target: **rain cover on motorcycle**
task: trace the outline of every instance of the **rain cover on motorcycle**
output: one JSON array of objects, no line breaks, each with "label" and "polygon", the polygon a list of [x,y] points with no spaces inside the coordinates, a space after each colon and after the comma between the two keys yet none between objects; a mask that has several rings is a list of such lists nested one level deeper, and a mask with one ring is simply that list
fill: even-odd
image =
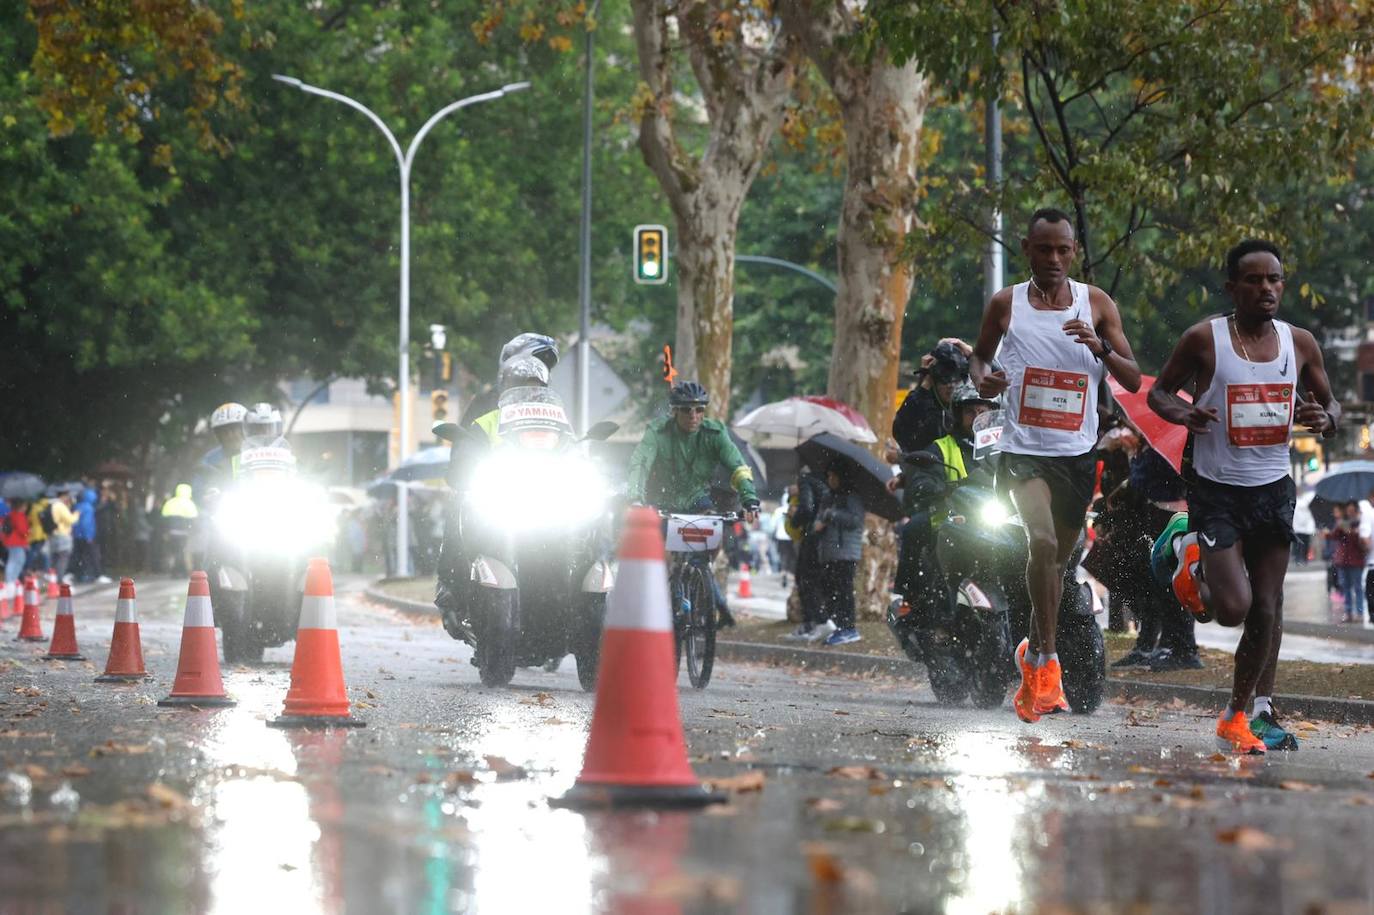
[{"label": "rain cover on motorcycle", "polygon": [[511,388],[501,394],[499,404],[498,435],[504,440],[517,442],[521,447],[533,449],[556,449],[563,441],[576,437],[561,397],[551,389],[532,386]]}]

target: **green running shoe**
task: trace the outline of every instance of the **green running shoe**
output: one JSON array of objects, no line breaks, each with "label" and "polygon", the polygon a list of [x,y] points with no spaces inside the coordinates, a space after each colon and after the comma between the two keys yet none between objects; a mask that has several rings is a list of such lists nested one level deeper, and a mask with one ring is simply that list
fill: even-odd
[{"label": "green running shoe", "polygon": [[1266,747],[1271,750],[1297,751],[1299,747],[1296,737],[1279,725],[1272,713],[1265,711],[1250,720],[1251,732],[1263,741]]},{"label": "green running shoe", "polygon": [[1155,541],[1152,550],[1150,563],[1153,576],[1161,585],[1168,587],[1171,583],[1177,563],[1175,551],[1176,540],[1188,531],[1188,512],[1176,512]]}]

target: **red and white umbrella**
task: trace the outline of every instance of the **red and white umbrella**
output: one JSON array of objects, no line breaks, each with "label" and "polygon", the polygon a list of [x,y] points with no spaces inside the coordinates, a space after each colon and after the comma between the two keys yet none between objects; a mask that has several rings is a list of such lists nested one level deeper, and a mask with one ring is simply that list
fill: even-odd
[{"label": "red and white umbrella", "polygon": [[848,441],[867,443],[877,442],[877,438],[864,417],[845,402],[822,396],[801,396],[763,405],[752,411],[733,424],[733,428],[743,437],[757,444],[764,438],[775,436],[788,440],[788,444],[793,446],[820,433],[829,433]]}]

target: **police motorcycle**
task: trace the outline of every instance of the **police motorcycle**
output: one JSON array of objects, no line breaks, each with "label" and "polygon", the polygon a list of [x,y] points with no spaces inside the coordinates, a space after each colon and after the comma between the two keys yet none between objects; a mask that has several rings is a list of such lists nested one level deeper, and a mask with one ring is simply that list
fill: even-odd
[{"label": "police motorcycle", "polygon": [[219,496],[212,514],[208,568],[215,622],[222,630],[225,662],[260,662],[265,648],[281,645],[295,638],[308,557],[326,552],[334,537],[335,512],[324,489],[297,476],[295,457],[287,441],[279,436],[280,413],[266,404],[257,404],[244,419],[246,435],[239,452],[234,482]]},{"label": "police motorcycle", "polygon": [[553,670],[569,652],[575,657],[579,681],[585,691],[594,690],[607,596],[613,585],[611,491],[597,464],[586,454],[582,442],[606,440],[619,427],[612,422],[597,423],[581,441],[575,434],[560,396],[545,386],[518,386],[500,394],[495,421],[496,442],[480,428],[443,423],[434,426],[435,435],[480,455],[459,485],[457,511],[466,576],[459,601],[463,608],[452,622],[444,620],[450,634],[472,646],[481,681],[489,687],[509,684],[517,667],[543,666]]},{"label": "police motorcycle", "polygon": [[[1024,527],[1009,504],[994,492],[991,466],[1004,422],[1000,409],[978,417],[973,426],[975,467],[964,480],[946,483],[944,502],[947,512],[935,532],[935,555],[948,595],[929,620],[907,620],[911,607],[899,598],[888,607],[887,626],[910,659],[926,666],[933,693],[941,704],[958,704],[968,697],[977,708],[999,707],[1019,675],[1013,657],[1014,646],[1028,633],[1032,607],[1024,580],[1029,550]],[[1103,635],[1095,618],[1092,592],[1080,567],[1085,543],[1081,536],[1065,572],[1056,636],[1066,698],[1075,713],[1092,713],[1102,702],[1106,680],[1106,659]],[[903,455],[911,463],[943,467],[943,463],[927,451]]]}]

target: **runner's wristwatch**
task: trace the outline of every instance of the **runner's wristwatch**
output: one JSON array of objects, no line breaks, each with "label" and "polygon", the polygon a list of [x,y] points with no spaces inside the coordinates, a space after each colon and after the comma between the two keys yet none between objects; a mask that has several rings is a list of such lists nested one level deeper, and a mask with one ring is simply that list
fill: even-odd
[{"label": "runner's wristwatch", "polygon": [[1093,354],[1098,361],[1105,361],[1106,358],[1115,352],[1113,348],[1107,339],[1099,336],[1098,339],[1102,347],[1102,354]]}]

